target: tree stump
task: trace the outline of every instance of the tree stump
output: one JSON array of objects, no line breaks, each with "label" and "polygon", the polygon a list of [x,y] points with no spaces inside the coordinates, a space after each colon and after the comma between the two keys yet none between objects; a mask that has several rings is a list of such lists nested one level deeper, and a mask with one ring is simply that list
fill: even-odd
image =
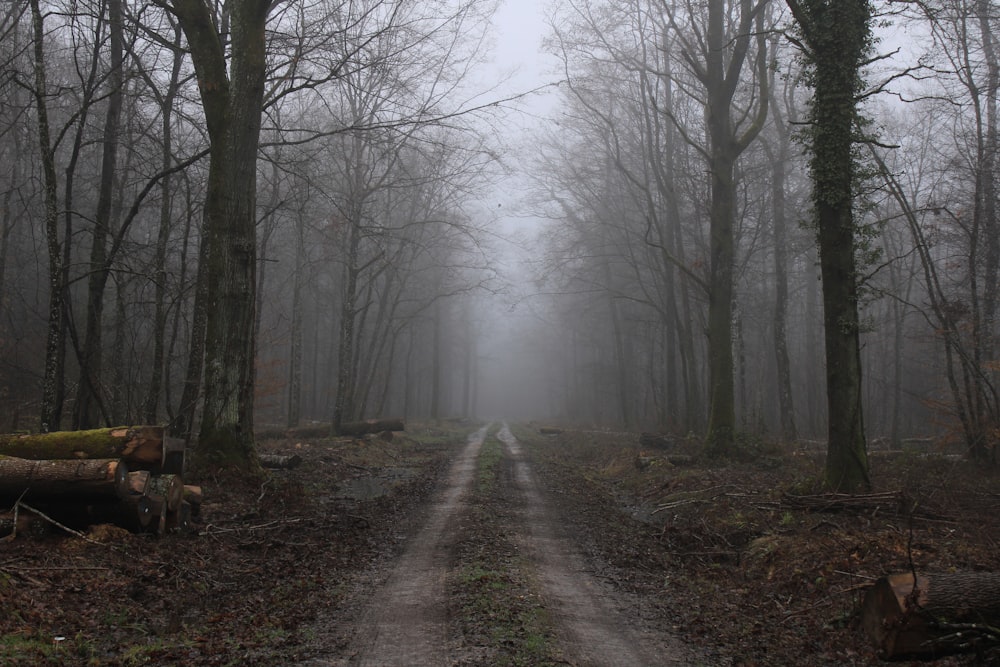
[{"label": "tree stump", "polygon": [[959,572],[918,575],[915,588],[913,573],[892,574],[882,577],[866,592],[862,607],[862,626],[875,643],[881,658],[888,660],[910,658],[923,659],[970,651],[987,644],[996,644],[1000,639],[994,628],[1000,623],[1000,572]]}]

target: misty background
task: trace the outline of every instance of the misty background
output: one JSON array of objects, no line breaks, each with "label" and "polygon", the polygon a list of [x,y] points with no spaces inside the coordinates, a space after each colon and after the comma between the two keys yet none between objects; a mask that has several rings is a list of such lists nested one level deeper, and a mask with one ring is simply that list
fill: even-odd
[{"label": "misty background", "polygon": [[[497,417],[562,421],[601,427],[703,433],[707,418],[708,202],[706,90],[696,65],[706,19],[699,6],[662,0],[450,1],[328,0],[277,5],[269,21],[265,107],[257,167],[255,420],[258,428],[398,415],[407,418]],[[5,431],[35,427],[43,411],[47,428],[178,420],[200,338],[197,302],[208,139],[192,66],[176,21],[160,5],[56,1],[35,3],[46,24],[40,50],[27,4],[6,4],[1,22],[4,99],[0,108],[0,421]],[[886,2],[873,62],[866,72],[864,112],[874,137],[856,210],[859,218],[866,428],[872,437],[964,437],[973,421],[983,433],[997,425],[996,292],[1000,255],[996,187],[998,62],[994,47],[996,2],[941,1],[900,9]],[[766,122],[737,160],[732,342],[738,425],[748,433],[787,439],[825,434],[822,300],[811,215],[811,187],[800,134],[811,94],[790,17],[783,3],[754,3],[768,38],[751,41],[729,113],[738,128],[768,98]],[[52,135],[39,140],[39,98],[45,102]],[[39,400],[55,372],[58,411]],[[57,371],[47,364],[54,330],[62,356]],[[725,29],[738,36],[736,2]],[[752,64],[758,56],[768,63],[765,78]],[[65,296],[54,316],[51,294]]]}]

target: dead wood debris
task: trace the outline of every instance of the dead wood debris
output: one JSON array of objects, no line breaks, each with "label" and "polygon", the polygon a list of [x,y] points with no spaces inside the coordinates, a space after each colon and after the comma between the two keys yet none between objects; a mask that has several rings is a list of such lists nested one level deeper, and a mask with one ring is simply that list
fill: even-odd
[{"label": "dead wood debris", "polygon": [[901,491],[877,492],[879,493],[859,494],[825,493],[810,495],[797,495],[786,492],[782,494],[781,505],[786,508],[815,512],[846,513],[872,515],[886,512],[916,519],[943,521],[951,521],[953,518],[925,506],[918,501],[914,501]]}]

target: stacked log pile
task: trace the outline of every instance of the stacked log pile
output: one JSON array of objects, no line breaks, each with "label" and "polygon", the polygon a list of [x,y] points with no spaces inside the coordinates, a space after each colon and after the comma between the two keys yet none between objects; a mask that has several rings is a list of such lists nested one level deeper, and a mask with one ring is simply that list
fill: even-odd
[{"label": "stacked log pile", "polygon": [[200,506],[200,489],[183,485],[185,450],[184,441],[166,436],[161,426],[136,426],[115,428],[23,435],[0,435],[0,535],[21,533],[40,534],[51,524],[76,529],[99,523],[114,523],[135,532],[164,533],[185,528]]}]

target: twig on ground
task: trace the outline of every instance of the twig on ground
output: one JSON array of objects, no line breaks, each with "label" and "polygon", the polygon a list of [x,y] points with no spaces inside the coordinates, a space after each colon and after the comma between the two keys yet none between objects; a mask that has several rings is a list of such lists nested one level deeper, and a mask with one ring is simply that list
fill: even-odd
[{"label": "twig on ground", "polygon": [[19,500],[17,504],[57,527],[88,542],[100,545],[101,543],[88,537],[84,534],[78,531],[68,527],[36,509]]}]

